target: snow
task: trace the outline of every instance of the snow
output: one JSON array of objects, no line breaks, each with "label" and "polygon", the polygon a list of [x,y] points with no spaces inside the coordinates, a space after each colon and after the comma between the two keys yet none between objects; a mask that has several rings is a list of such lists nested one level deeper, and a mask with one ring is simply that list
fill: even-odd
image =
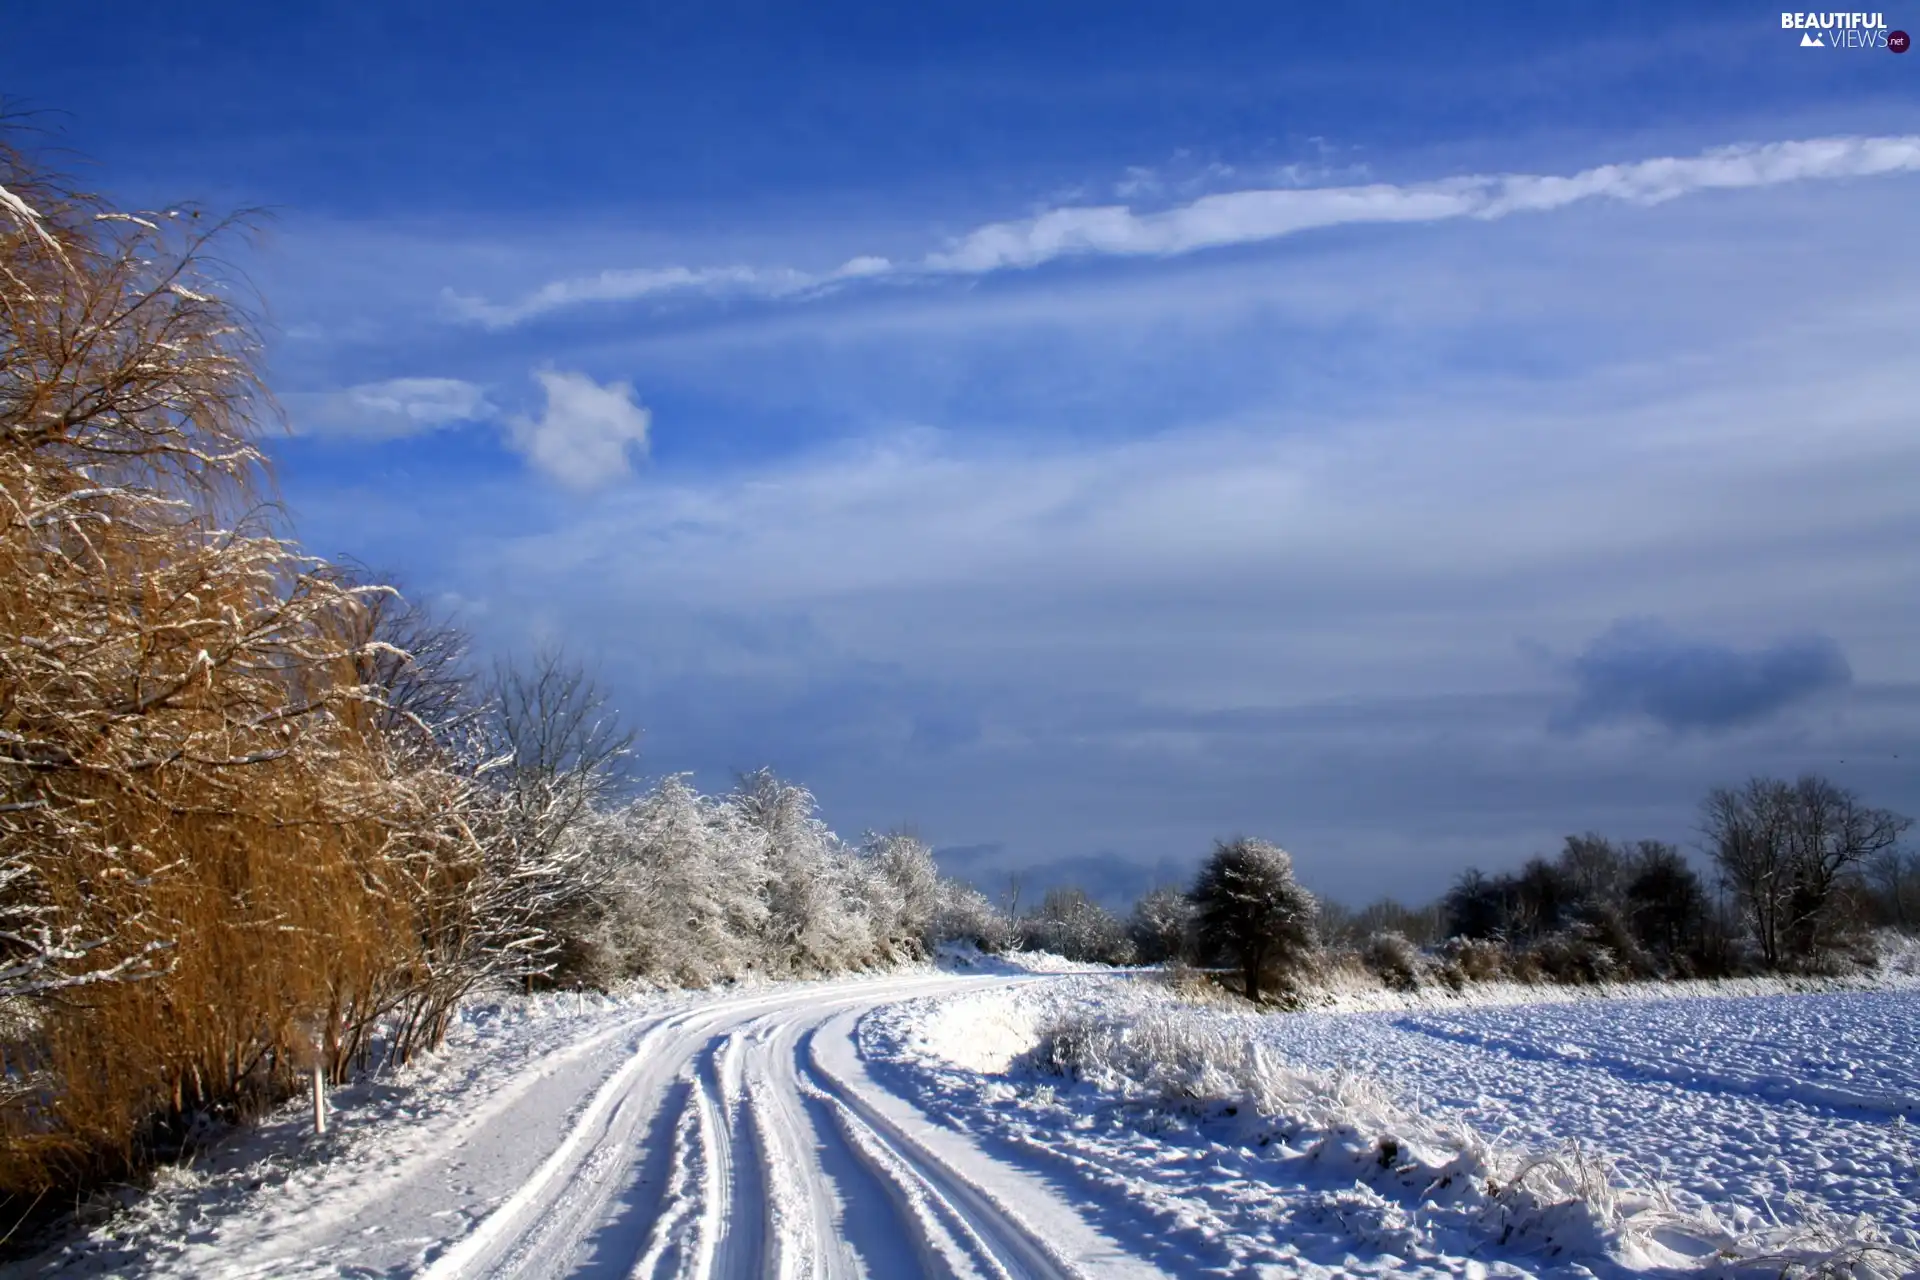
[{"label": "snow", "polygon": [[933,967],[827,981],[733,986],[706,992],[502,1000],[464,1010],[446,1052],[407,1072],[336,1093],[333,1132],[302,1135],[299,1104],[162,1185],[84,1240],[6,1275],[245,1278],[667,1276],[1568,1276],[1761,1274],[1836,1258],[1861,1276],[1898,1276],[1918,1265],[1920,1187],[1908,1134],[1920,1088],[1912,1035],[1920,993],[1905,991],[1418,1007],[1363,1013],[1252,1014],[1233,1001],[1199,1002],[1151,974],[1087,970],[1052,957],[951,950]]},{"label": "snow", "polygon": [[[931,1098],[951,1122],[994,1137],[1011,1159],[1050,1168],[1086,1202],[1128,1205],[1130,1245],[1178,1274],[1233,1274],[1270,1267],[1307,1274],[1458,1274],[1468,1261],[1533,1274],[1572,1262],[1599,1274],[1746,1263],[1777,1276],[1786,1257],[1814,1258],[1866,1240],[1912,1251],[1919,1189],[1906,1119],[1914,1103],[1914,993],[1616,1000],[1387,1015],[1266,1015],[1186,1007],[1146,984],[1078,980],[876,1013],[862,1047],[894,1070],[893,1091]],[[1904,1274],[1920,1254],[1876,1254],[1881,1274]],[[1048,1056],[1074,1059],[1073,1073],[1049,1071]]]},{"label": "snow", "polygon": [[1920,1246],[1920,1184],[1910,1123],[1920,1119],[1920,992],[1895,992],[1675,1000],[1652,999],[1392,1015],[1302,1015],[1267,1020],[1261,1040],[1291,1062],[1322,1071],[1363,1060],[1374,1074],[1395,1082],[1408,1108],[1468,1124],[1505,1141],[1536,1145],[1576,1140],[1613,1153],[1623,1171],[1667,1183],[1683,1204],[1714,1204],[1743,1220],[1764,1218],[1795,1192],[1838,1214],[1867,1214]]}]

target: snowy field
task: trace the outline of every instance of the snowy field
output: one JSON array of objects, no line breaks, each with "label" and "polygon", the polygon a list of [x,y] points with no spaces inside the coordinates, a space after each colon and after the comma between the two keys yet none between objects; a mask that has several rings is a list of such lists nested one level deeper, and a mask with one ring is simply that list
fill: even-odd
[{"label": "snowy field", "polygon": [[1407,1015],[1301,1015],[1270,1020],[1260,1035],[1285,1060],[1318,1070],[1336,1070],[1357,1063],[1388,1081],[1411,1110],[1465,1122],[1502,1143],[1549,1147],[1572,1139],[1612,1155],[1625,1173],[1673,1186],[1682,1202],[1715,1204],[1762,1215],[1800,1194],[1840,1214],[1869,1214],[1889,1227],[1920,1234],[1920,1142],[1911,1125],[1920,1119],[1920,992],[1888,992],[1716,999],[1614,1001]]},{"label": "snowy field", "polygon": [[342,1094],[334,1133],[303,1136],[299,1106],[164,1184],[86,1240],[5,1275],[164,1277],[750,1277],[1385,1276],[1781,1276],[1788,1265],[1837,1258],[1856,1277],[1914,1274],[1920,1188],[1908,1134],[1920,1089],[1912,1036],[1920,995],[1896,992],[1414,1008],[1385,1013],[1252,1015],[1227,1002],[1191,1003],[1155,979],[1034,961],[627,999],[514,1001],[469,1011],[444,1058]]},{"label": "snowy field", "polygon": [[[1909,1122],[1920,1116],[1919,994],[1907,992],[1732,998],[1606,1000],[1409,1013],[1254,1016],[1225,1008],[1185,1009],[1149,987],[1079,981],[871,1015],[862,1049],[896,1073],[892,1087],[934,1099],[952,1122],[993,1138],[1011,1161],[1049,1169],[1135,1250],[1171,1274],[1537,1274],[1636,1274],[1719,1269],[1778,1275],[1790,1257],[1812,1258],[1864,1239],[1896,1246],[1865,1258],[1884,1276],[1910,1273],[1920,1241],[1920,1176]],[[1081,1068],[1063,1075],[1047,1063],[1064,1057]]]}]

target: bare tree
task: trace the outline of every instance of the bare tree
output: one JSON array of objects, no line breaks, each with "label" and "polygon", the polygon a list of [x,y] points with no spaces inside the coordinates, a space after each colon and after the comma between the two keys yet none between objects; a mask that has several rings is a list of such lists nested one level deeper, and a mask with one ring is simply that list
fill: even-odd
[{"label": "bare tree", "polygon": [[1787,784],[1755,777],[1739,788],[1717,788],[1708,795],[1703,807],[1702,831],[1719,872],[1722,885],[1734,898],[1751,928],[1765,964],[1777,968],[1785,955],[1794,884],[1789,830],[1791,818]]},{"label": "bare tree", "polygon": [[1755,935],[1765,963],[1775,968],[1790,958],[1811,959],[1830,939],[1833,909],[1844,877],[1893,847],[1912,821],[1886,810],[1867,807],[1856,794],[1811,774],[1793,783],[1757,777],[1737,789],[1716,789],[1704,805],[1703,831],[1725,887],[1734,895]]},{"label": "bare tree", "polygon": [[622,779],[635,735],[620,723],[605,692],[581,665],[557,649],[538,652],[528,663],[497,662],[484,689],[481,714],[460,721],[465,727],[450,749],[449,769],[460,779],[461,840],[422,845],[408,863],[408,898],[415,906],[422,949],[421,971],[410,986],[395,1051],[401,1058],[441,1040],[454,1005],[479,984],[504,980],[530,982],[553,971],[570,931],[576,932],[606,869],[592,859],[591,819]]},{"label": "bare tree", "polygon": [[1865,870],[1869,881],[1875,890],[1885,922],[1903,932],[1911,932],[1920,922],[1920,855],[1891,846],[1880,851],[1868,859]]},{"label": "bare tree", "polygon": [[1577,901],[1592,908],[1619,904],[1623,898],[1628,877],[1628,855],[1600,834],[1590,832],[1582,835],[1567,836],[1556,864]]}]

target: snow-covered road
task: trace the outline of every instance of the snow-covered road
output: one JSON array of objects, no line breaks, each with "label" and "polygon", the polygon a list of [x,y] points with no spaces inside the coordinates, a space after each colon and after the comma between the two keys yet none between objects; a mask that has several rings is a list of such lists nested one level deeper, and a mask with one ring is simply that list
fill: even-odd
[{"label": "snow-covered road", "polygon": [[196,1274],[229,1278],[417,1274],[439,1280],[498,1277],[1033,1276],[1160,1274],[1127,1259],[1038,1176],[997,1163],[954,1128],[933,1125],[913,1102],[889,1092],[867,1072],[853,1040],[858,1018],[880,1004],[1046,979],[942,975],[854,981],[736,995],[661,1014],[638,1014],[560,1054],[538,1081],[488,1103],[441,1143],[386,1175],[319,1201],[283,1232],[241,1252],[211,1250],[193,1265]]}]

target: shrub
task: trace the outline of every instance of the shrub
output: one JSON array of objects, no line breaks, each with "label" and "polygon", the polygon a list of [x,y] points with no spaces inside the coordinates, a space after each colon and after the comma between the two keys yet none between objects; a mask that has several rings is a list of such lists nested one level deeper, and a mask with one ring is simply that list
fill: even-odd
[{"label": "shrub", "polygon": [[984,952],[999,952],[1010,949],[1016,941],[1014,926],[1006,915],[983,894],[971,886],[952,881],[943,881],[943,891],[939,909],[932,927],[933,940],[971,943]]},{"label": "shrub", "polygon": [[1567,985],[1591,985],[1619,980],[1625,974],[1617,958],[1608,947],[1580,930],[1554,932],[1538,939],[1527,947],[1521,957],[1521,969],[1546,980]]},{"label": "shrub", "polygon": [[1192,899],[1177,889],[1162,887],[1147,892],[1136,904],[1128,924],[1128,929],[1139,963],[1152,964],[1186,960],[1192,953],[1195,911]]},{"label": "shrub", "polygon": [[1440,954],[1444,965],[1458,972],[1464,980],[1474,982],[1494,981],[1508,976],[1511,960],[1510,952],[1504,943],[1490,939],[1455,937],[1442,944]]},{"label": "shrub", "polygon": [[1038,910],[1019,923],[1022,947],[1055,953],[1071,960],[1092,963],[1117,964],[1131,963],[1135,952],[1124,925],[1113,914],[1091,900],[1085,892],[1074,888],[1060,888],[1049,891]]},{"label": "shrub", "polygon": [[1361,952],[1362,959],[1367,968],[1389,987],[1398,990],[1412,991],[1418,988],[1425,962],[1418,949],[1402,934],[1390,931],[1375,932],[1368,940]]}]

